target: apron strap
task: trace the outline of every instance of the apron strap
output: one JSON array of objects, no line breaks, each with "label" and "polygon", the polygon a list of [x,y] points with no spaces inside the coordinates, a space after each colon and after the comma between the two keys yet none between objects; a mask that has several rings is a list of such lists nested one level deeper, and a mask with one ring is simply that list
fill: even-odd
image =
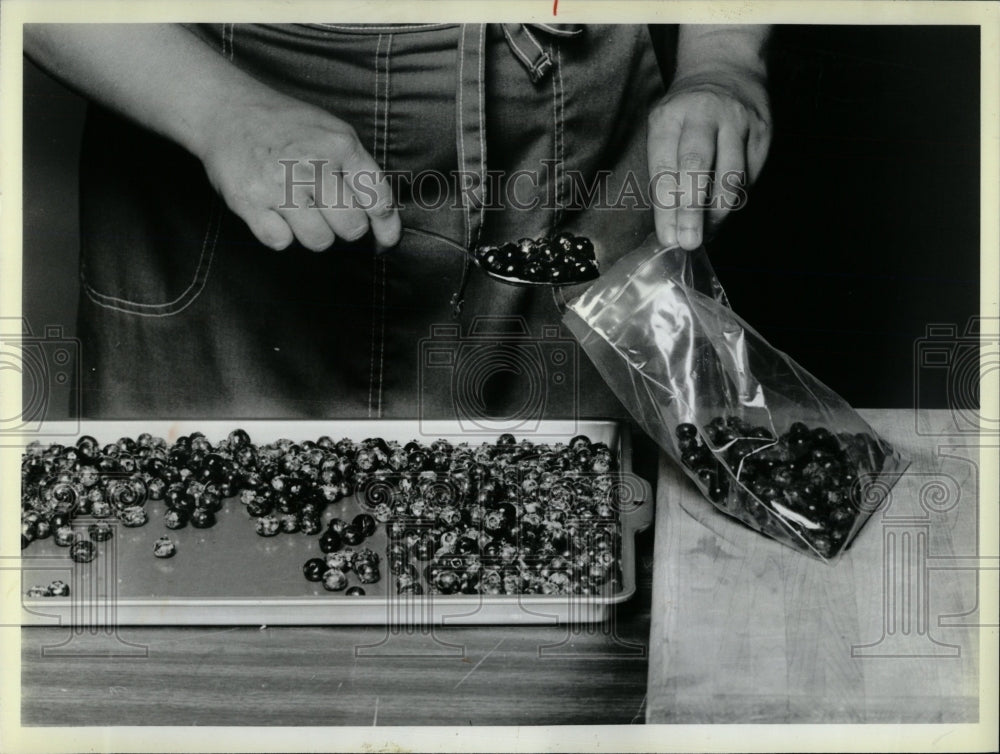
[{"label": "apron strap", "polygon": [[456,140],[459,174],[459,194],[465,216],[465,246],[470,249],[479,241],[485,209],[486,173],[485,93],[485,56],[486,24],[463,25],[458,47],[458,81],[456,99]]},{"label": "apron strap", "polygon": [[515,56],[526,69],[533,83],[537,83],[545,77],[552,66],[551,57],[532,32],[531,28],[553,36],[566,38],[576,36],[582,33],[583,29],[582,25],[566,24],[513,24],[502,24],[504,36]]},{"label": "apron strap", "polygon": [[[465,238],[464,245],[467,251],[473,250],[478,243],[482,232],[486,204],[487,168],[485,122],[485,89],[486,24],[470,25],[462,25],[458,45],[456,112],[456,142],[459,172],[459,195],[464,215]],[[532,82],[537,83],[545,77],[552,66],[552,59],[529,28],[550,35],[563,38],[573,37],[583,33],[583,26],[570,24],[503,24],[502,29],[507,42],[515,56],[525,68]],[[472,262],[467,255],[459,288],[451,299],[454,318],[460,315]]]},{"label": "apron strap", "polygon": [[[465,248],[469,252],[478,244],[482,231],[486,202],[486,182],[485,85],[486,24],[462,25],[459,39],[458,52],[456,105],[456,143],[459,173],[457,190],[464,214]],[[461,311],[466,286],[471,266],[471,260],[467,255],[459,289],[452,298],[453,315],[457,318]]]}]

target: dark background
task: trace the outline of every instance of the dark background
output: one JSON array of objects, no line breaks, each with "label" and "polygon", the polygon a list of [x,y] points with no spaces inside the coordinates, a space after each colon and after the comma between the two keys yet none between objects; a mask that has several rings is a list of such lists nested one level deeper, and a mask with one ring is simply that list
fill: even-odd
[{"label": "dark background", "polygon": [[[781,26],[771,44],[771,84],[774,130],[770,158],[744,209],[734,214],[709,245],[710,254],[735,310],[775,346],[789,355],[858,407],[946,407],[950,400],[941,368],[922,368],[922,394],[915,399],[915,345],[930,325],[954,325],[960,334],[979,308],[979,27],[931,27]],[[54,324],[73,337],[78,296],[77,163],[85,102],[26,61],[24,87],[24,313],[37,337]],[[69,390],[57,388],[50,399],[48,419],[67,415]]]}]

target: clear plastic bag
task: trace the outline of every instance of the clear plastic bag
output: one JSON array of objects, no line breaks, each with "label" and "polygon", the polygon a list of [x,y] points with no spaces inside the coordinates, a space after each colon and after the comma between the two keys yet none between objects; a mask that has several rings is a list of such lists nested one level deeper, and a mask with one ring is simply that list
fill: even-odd
[{"label": "clear plastic bag", "polygon": [[677,247],[664,247],[653,237],[618,262],[567,308],[564,321],[605,379],[642,428],[683,468],[713,505],[764,534],[822,560],[831,561],[840,556],[910,462],[881,438],[844,400],[784,354],[773,348],[733,311],[703,249],[690,252]]}]

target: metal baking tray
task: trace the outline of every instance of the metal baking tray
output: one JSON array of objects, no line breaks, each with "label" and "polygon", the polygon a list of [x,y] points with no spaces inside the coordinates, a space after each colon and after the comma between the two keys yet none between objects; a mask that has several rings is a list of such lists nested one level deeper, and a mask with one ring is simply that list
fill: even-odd
[{"label": "metal baking tray", "polygon": [[[565,595],[397,595],[392,576],[384,566],[381,582],[367,585],[363,598],[328,592],[302,577],[302,563],[320,555],[317,536],[283,533],[271,538],[259,537],[237,498],[227,500],[214,528],[169,530],[162,524],[163,502],[148,501],[149,522],[138,529],[116,526],[115,537],[98,545],[98,556],[88,564],[76,564],[49,538],[33,542],[22,554],[22,624],[114,627],[118,625],[289,624],[455,625],[466,624],[554,624],[596,622],[608,618],[613,605],[630,599],[636,590],[635,534],[651,525],[653,510],[650,484],[632,474],[630,437],[627,427],[614,421],[542,421],[516,436],[539,442],[566,441],[578,433],[607,444],[617,456],[627,499],[620,507],[622,585],[619,591],[601,596]],[[451,422],[403,421],[100,421],[46,425],[28,438],[68,444],[87,433],[103,444],[146,432],[171,440],[198,430],[214,443],[241,426],[258,445],[286,437],[297,442],[321,437],[362,439],[374,436],[405,442],[416,439],[428,442],[442,436],[454,442],[494,441],[499,433],[472,432]],[[70,584],[70,597],[26,598],[31,585],[47,585],[56,578]],[[322,523],[335,516],[349,520],[364,509],[351,497],[326,507]],[[162,561],[152,555],[153,542],[165,533],[177,544],[177,555]],[[384,554],[387,539],[382,525],[364,545]]]}]

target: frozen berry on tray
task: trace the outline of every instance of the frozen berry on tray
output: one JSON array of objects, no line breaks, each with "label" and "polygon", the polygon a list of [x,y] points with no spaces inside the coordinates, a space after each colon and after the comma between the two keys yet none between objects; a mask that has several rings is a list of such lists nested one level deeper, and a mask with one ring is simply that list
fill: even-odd
[{"label": "frozen berry on tray", "polygon": [[347,575],[343,571],[336,569],[329,569],[322,575],[322,586],[328,591],[338,592],[343,590],[347,587],[348,581]]},{"label": "frozen berry on tray", "polygon": [[113,534],[113,530],[110,524],[103,522],[97,522],[88,526],[88,533],[91,539],[96,542],[102,542],[112,538]]},{"label": "frozen berry on tray", "polygon": [[176,546],[170,538],[166,536],[162,536],[155,541],[153,548],[153,553],[155,557],[163,559],[173,557],[176,553]]},{"label": "frozen berry on tray", "polygon": [[322,581],[325,573],[328,569],[327,564],[323,559],[317,558],[312,558],[303,565],[303,574],[308,581],[315,582]]}]

